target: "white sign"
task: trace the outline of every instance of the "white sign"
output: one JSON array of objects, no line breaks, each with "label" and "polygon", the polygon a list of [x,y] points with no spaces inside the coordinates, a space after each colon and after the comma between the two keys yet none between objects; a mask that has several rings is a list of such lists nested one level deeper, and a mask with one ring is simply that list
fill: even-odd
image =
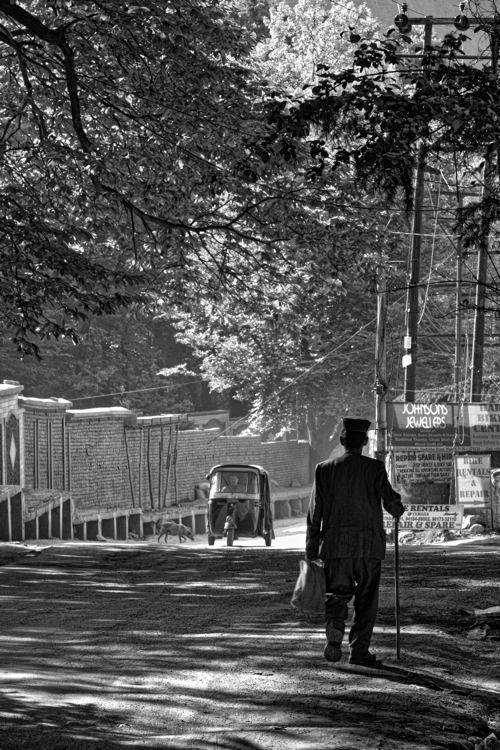
[{"label": "white sign", "polygon": [[[456,505],[410,505],[399,521],[399,530],[414,530],[419,531],[449,529],[461,529],[462,525],[463,512],[463,508]],[[389,514],[384,511],[384,529],[394,529],[394,518]]]},{"label": "white sign", "polygon": [[394,464],[397,484],[429,482],[435,482],[446,483],[451,481],[453,469],[453,453],[449,450],[442,450],[440,451],[431,449],[429,450],[394,450]]},{"label": "white sign", "polygon": [[456,465],[456,475],[457,501],[463,505],[471,505],[481,507],[491,507],[492,501],[491,472],[491,455],[461,455],[456,457],[455,461]]},{"label": "white sign", "polygon": [[411,336],[404,336],[404,348],[407,349],[411,349],[412,343],[412,341]]},{"label": "white sign", "polygon": [[411,365],[412,361],[412,355],[410,354],[405,354],[402,359],[402,367],[405,368]]},{"label": "white sign", "polygon": [[485,451],[500,450],[500,405],[491,403],[477,404],[465,404],[463,410],[463,419],[464,429],[467,434],[469,444],[472,449]]}]

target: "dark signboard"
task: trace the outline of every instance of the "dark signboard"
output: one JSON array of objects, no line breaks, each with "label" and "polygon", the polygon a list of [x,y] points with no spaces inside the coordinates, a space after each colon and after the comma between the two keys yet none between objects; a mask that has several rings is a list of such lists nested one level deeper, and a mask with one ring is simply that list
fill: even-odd
[{"label": "dark signboard", "polygon": [[452,446],[455,438],[454,405],[449,403],[435,404],[403,403],[387,402],[387,427],[391,442],[394,447],[401,447],[420,448]]},{"label": "dark signboard", "polygon": [[396,449],[420,449],[445,448],[455,446],[457,451],[500,451],[500,404],[488,403],[468,403],[460,404],[450,403],[432,404],[387,402],[387,426],[390,443]]}]

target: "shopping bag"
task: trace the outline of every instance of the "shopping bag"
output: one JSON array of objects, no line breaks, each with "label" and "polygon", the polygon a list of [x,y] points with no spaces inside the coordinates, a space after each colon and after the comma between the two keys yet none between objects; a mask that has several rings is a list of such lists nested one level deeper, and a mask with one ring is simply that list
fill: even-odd
[{"label": "shopping bag", "polygon": [[323,567],[308,560],[301,560],[299,564],[300,568],[299,574],[292,597],[291,604],[299,610],[309,612],[319,612],[324,613],[325,601],[325,579]]}]

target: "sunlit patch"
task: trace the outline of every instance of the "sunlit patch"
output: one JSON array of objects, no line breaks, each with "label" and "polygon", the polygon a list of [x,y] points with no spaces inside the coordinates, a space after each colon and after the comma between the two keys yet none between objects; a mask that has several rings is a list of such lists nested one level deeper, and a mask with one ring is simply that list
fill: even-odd
[{"label": "sunlit patch", "polygon": [[478,588],[487,587],[500,588],[500,581],[498,580],[484,579],[480,580],[460,579],[449,579],[449,583],[453,585],[458,586],[464,589]]}]

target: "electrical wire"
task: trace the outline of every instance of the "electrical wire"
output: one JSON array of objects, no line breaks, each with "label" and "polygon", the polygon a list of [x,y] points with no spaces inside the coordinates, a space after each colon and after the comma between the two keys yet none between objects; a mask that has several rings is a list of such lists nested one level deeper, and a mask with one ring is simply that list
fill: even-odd
[{"label": "electrical wire", "polygon": [[[432,276],[432,270],[436,238],[436,234],[437,224],[439,212],[439,204],[441,192],[441,180],[440,180],[438,189],[438,193],[436,201],[436,207],[434,227],[434,234],[432,243],[430,263],[429,266],[429,276],[427,284],[423,303],[422,312],[418,321],[418,324],[420,324],[426,309],[428,297],[429,290],[430,280]],[[427,186],[429,193],[430,191],[429,182]]]},{"label": "electrical wire", "polygon": [[[445,237],[450,239],[452,237],[458,238],[458,235],[451,235],[448,233],[439,234],[437,233],[425,233],[421,232],[417,233],[407,232],[396,230],[388,230],[388,233],[401,235],[406,236],[413,236],[413,234],[417,234],[421,237],[431,237],[435,240],[435,237]],[[436,210],[433,210],[434,215]]]},{"label": "electrical wire", "polygon": [[[352,13],[356,13],[359,19],[360,18],[366,18],[368,14],[364,13],[360,13],[358,8],[350,8],[346,6],[341,3],[337,2],[337,0],[329,0],[330,3],[337,6],[342,8]],[[374,20],[376,20],[375,17]]]},{"label": "electrical wire", "polygon": [[[294,385],[301,379],[307,375],[320,364],[331,357],[353,339],[377,320],[376,316],[362,326],[344,341],[314,363],[295,378],[273,394],[260,405],[261,409],[269,403],[274,400],[286,390]],[[222,437],[229,429],[232,429],[240,423],[248,419],[245,416],[221,432],[211,443]],[[405,295],[401,295],[387,307],[392,307],[404,299]],[[250,427],[255,420],[250,420],[248,423]],[[398,364],[398,373],[399,371],[399,362]],[[401,343],[401,335],[400,340]]]},{"label": "electrical wire", "polygon": [[[315,368],[342,348],[366,328],[377,320],[377,316],[376,316],[362,326],[344,341],[314,363],[290,382],[274,393],[260,405],[261,409],[274,400],[286,390],[296,384],[301,379],[310,373]],[[223,436],[229,429],[235,429],[233,428],[243,421],[247,421],[245,416],[221,432],[211,443]],[[248,424],[250,425],[256,420],[250,420]]]},{"label": "electrical wire", "polygon": [[[407,9],[416,15],[419,15],[425,17],[426,14],[420,12],[413,9],[408,6]],[[397,0],[392,0],[393,3],[398,6],[398,13],[399,11],[399,6],[403,3],[398,3]]]},{"label": "electrical wire", "polygon": [[197,384],[207,382],[205,379],[200,380],[190,381],[186,383],[174,384],[131,390],[104,394],[92,395],[84,397],[70,398],[72,402],[92,399],[126,395],[135,393],[148,392],[163,389],[176,389],[188,385]]}]

